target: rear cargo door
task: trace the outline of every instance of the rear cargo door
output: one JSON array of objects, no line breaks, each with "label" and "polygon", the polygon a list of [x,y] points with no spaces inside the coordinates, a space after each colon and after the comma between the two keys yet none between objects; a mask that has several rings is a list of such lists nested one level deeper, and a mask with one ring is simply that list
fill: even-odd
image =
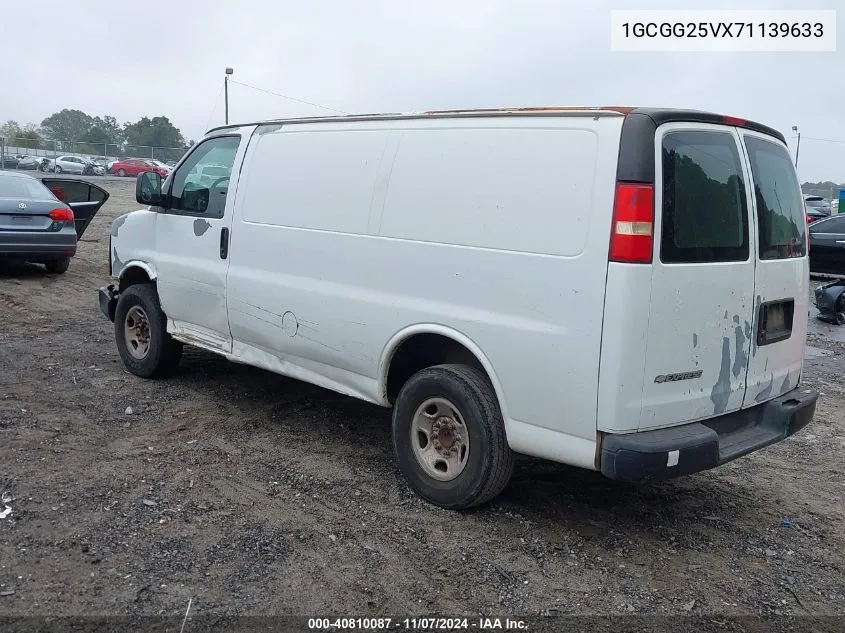
[{"label": "rear cargo door", "polygon": [[754,251],[751,247],[750,187],[739,136],[734,127],[693,123],[671,123],[658,127],[655,140],[655,227],[650,308],[640,429],[675,425],[738,410],[742,405],[745,393],[748,358],[751,352],[752,314],[754,303]]},{"label": "rear cargo door", "polygon": [[54,196],[69,205],[74,213],[74,220],[77,238],[81,238],[86,229],[97,213],[109,198],[109,193],[102,188],[87,181],[65,178],[43,178],[42,183],[50,189]]},{"label": "rear cargo door", "polygon": [[756,260],[753,336],[747,379],[747,389],[743,406],[748,407],[778,396],[796,387],[802,372],[809,303],[809,264],[807,256],[807,230],[799,182],[786,146],[774,137],[742,129],[741,134],[753,186],[752,206],[757,227],[757,238],[753,254]]}]

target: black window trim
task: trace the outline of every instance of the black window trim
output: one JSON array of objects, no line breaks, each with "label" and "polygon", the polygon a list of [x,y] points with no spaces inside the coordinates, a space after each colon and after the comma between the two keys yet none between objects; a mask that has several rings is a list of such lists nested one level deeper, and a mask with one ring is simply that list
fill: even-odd
[{"label": "black window trim", "polygon": [[222,138],[235,138],[239,139],[239,145],[234,157],[241,150],[240,144],[245,140],[242,134],[238,133],[228,133],[209,136],[196,143],[181,159],[177,168],[172,171],[165,181],[167,188],[163,192],[167,207],[157,207],[155,211],[171,215],[212,219],[222,219],[225,215],[225,204],[223,212],[219,215],[215,214],[213,215],[203,212],[184,211],[184,210],[171,208],[171,193],[173,184],[177,171],[183,167],[190,159],[191,155],[208,142]]},{"label": "black window trim", "polygon": [[[699,122],[678,121],[685,124],[681,127],[672,127],[665,129],[659,137],[653,140],[655,151],[654,164],[656,177],[658,168],[660,173],[659,180],[655,177],[655,184],[660,183],[660,208],[655,204],[655,221],[660,216],[660,237],[659,241],[655,239],[654,249],[659,252],[658,259],[663,266],[712,265],[724,265],[748,263],[752,259],[750,223],[751,203],[748,194],[748,178],[750,174],[746,172],[741,143],[731,129],[725,128],[714,128],[695,125]],[[734,248],[741,249],[745,256],[741,259],[707,259],[703,260],[691,259],[679,261],[668,260],[664,259],[664,243],[665,227],[663,206],[665,205],[663,191],[665,184],[665,176],[663,162],[663,148],[666,137],[683,133],[707,133],[727,136],[733,141],[739,176],[742,178],[742,194],[745,201],[743,223],[743,245]]]},{"label": "black window trim", "polygon": [[767,262],[788,261],[808,257],[809,253],[807,246],[807,240],[809,239],[810,227],[806,222],[807,207],[804,195],[799,179],[797,182],[800,207],[799,213],[800,219],[794,224],[799,227],[804,226],[804,239],[800,242],[804,252],[800,257],[763,257],[762,225],[756,192],[756,182],[754,170],[754,162],[752,158],[751,149],[748,145],[748,139],[768,144],[785,151],[787,158],[791,165],[791,157],[784,139],[780,137],[774,138],[757,130],[742,130],[740,133],[743,151],[746,157],[753,196],[753,205],[755,217],[757,237],[756,241],[755,256],[758,262]]}]

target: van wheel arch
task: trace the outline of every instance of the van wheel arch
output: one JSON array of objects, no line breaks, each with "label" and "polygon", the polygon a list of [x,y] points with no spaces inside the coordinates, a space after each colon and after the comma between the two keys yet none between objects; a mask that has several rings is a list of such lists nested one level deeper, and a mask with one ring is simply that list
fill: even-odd
[{"label": "van wheel arch", "polygon": [[121,273],[119,280],[119,291],[122,292],[131,286],[138,284],[155,284],[155,278],[151,276],[149,272],[140,266],[130,266]]},{"label": "van wheel arch", "polygon": [[490,383],[494,390],[501,410],[504,414],[504,408],[499,388],[485,363],[481,359],[481,355],[463,343],[447,335],[430,331],[410,334],[394,345],[385,365],[382,382],[382,393],[389,404],[393,405],[404,384],[416,373],[426,368],[444,364],[469,366],[481,372]]}]

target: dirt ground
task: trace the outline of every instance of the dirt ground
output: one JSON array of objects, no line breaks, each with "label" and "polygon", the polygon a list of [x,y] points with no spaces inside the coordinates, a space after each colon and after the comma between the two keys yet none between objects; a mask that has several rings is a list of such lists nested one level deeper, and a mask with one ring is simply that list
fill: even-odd
[{"label": "dirt ground", "polygon": [[510,485],[494,503],[466,514],[443,511],[420,501],[402,482],[391,455],[389,411],[188,348],[175,379],[144,382],[123,370],[115,348],[112,326],[97,308],[96,288],[107,282],[108,225],[116,216],[135,207],[132,180],[109,180],[112,198],[92,223],[66,275],[48,277],[38,265],[0,268],[0,490],[13,512],[0,522],[0,615],[183,614],[190,598],[193,614],[419,615],[690,614],[845,614],[845,422],[843,416],[843,345],[820,330],[812,332],[804,382],[823,391],[815,421],[796,437],[710,472],[652,485],[622,486],[593,473],[534,460],[521,461]]}]

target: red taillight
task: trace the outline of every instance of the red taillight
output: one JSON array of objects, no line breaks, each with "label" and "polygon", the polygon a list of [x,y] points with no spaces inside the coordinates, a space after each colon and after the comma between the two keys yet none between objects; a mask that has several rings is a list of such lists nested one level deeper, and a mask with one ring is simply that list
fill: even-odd
[{"label": "red taillight", "polygon": [[615,262],[638,263],[648,263],[652,262],[654,207],[654,188],[651,184],[618,183],[616,189],[609,259]]},{"label": "red taillight", "polygon": [[742,127],[747,124],[747,120],[738,117],[728,116],[723,116],[722,118],[725,124],[735,126]]},{"label": "red taillight", "polygon": [[74,215],[72,210],[68,208],[58,208],[53,210],[49,213],[49,217],[55,222],[74,222]]}]

